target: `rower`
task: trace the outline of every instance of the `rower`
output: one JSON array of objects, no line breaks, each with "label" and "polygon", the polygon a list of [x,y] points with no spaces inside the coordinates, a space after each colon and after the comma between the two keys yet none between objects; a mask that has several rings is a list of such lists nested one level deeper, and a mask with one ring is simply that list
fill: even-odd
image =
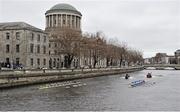
[{"label": "rower", "polygon": [[130,77],[127,73],[125,76],[125,79],[128,79]]},{"label": "rower", "polygon": [[152,78],[152,77],[151,73],[148,73],[146,77],[148,78]]}]

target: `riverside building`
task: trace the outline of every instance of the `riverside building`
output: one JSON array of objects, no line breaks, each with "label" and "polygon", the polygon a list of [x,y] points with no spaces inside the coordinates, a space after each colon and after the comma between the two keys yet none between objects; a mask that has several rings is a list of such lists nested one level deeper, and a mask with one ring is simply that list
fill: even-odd
[{"label": "riverside building", "polygon": [[12,68],[23,67],[28,69],[35,68],[40,68],[45,67],[46,69],[49,65],[48,62],[49,58],[48,49],[49,39],[44,31],[28,24],[23,22],[10,22],[6,23],[0,23],[0,62],[2,67],[7,67]]},{"label": "riverside building", "polygon": [[[46,25],[45,32],[47,32],[49,36],[49,48],[50,48],[49,52],[50,56],[49,65],[50,68],[58,68],[67,67],[67,57],[63,51],[64,50],[60,42],[57,41],[57,38],[54,38],[52,35],[56,34],[57,32],[59,33],[63,33],[64,28],[68,28],[73,30],[79,33],[80,36],[81,34],[81,19],[82,15],[77,9],[72,6],[68,4],[58,4],[54,6],[47,11],[46,11],[45,15],[46,19]],[[70,66],[76,67],[80,66],[79,60],[81,60],[77,57],[75,57],[75,59],[71,62],[74,63]]]},{"label": "riverside building", "polygon": [[[64,27],[65,28],[69,28],[74,31],[76,31],[79,35],[83,35],[81,33],[81,22],[82,14],[74,7],[68,4],[57,4],[45,12],[46,24],[46,26],[45,31],[30,25],[24,22],[18,22],[0,23],[0,60],[1,66],[10,67],[21,67],[29,69],[38,68],[60,68],[67,67],[67,56],[64,52],[66,51],[64,50],[62,45],[60,45],[56,38],[52,36],[57,32],[62,32]],[[93,65],[93,61],[92,57],[88,57],[83,53],[78,53],[80,54],[73,59],[70,67],[86,67],[91,66]],[[97,63],[97,67],[105,67],[106,65],[106,60],[104,59],[102,60],[101,60]],[[74,44],[75,42],[77,45],[81,45],[80,40],[76,39],[75,39]],[[82,46],[80,50],[84,49],[85,50]]]},{"label": "riverside building", "polygon": [[[81,22],[82,14],[74,7],[68,4],[57,4],[51,8],[45,13],[46,21],[46,27],[45,31],[49,36],[49,52],[50,56],[49,65],[50,68],[58,68],[67,67],[67,62],[68,64],[67,58],[67,54],[64,53],[63,45],[61,45],[59,44],[62,43],[57,41],[57,37],[55,38],[53,37],[57,32],[61,34],[61,32],[63,37],[63,32],[65,28],[72,29],[70,30],[79,34],[77,35],[82,35],[81,32]],[[93,61],[92,57],[87,56],[87,52],[81,52],[80,51],[79,56],[75,56],[70,66],[73,67],[77,68],[78,67],[90,67],[93,65]],[[97,67],[105,67],[106,65],[106,60],[101,60],[97,62]],[[75,38],[74,39],[74,43],[70,43],[72,44],[76,44],[81,45],[83,44],[80,41],[82,40],[77,37]],[[85,48],[81,47],[81,51],[85,50]],[[73,36],[75,35],[70,35]]]}]

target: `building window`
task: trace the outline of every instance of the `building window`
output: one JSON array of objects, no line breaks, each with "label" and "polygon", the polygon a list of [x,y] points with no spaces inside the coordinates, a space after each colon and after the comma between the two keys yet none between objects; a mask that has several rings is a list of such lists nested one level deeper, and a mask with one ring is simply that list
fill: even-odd
[{"label": "building window", "polygon": [[38,36],[37,41],[40,42],[40,34],[38,34]]},{"label": "building window", "polygon": [[10,51],[10,45],[8,43],[6,46],[6,53],[9,53]]},{"label": "building window", "polygon": [[74,27],[74,18],[72,21],[72,27]]},{"label": "building window", "polygon": [[54,25],[56,25],[56,19],[54,19]]},{"label": "building window", "polygon": [[46,46],[43,46],[43,53],[46,54]]},{"label": "building window", "polygon": [[40,53],[40,45],[37,45],[37,53]]},{"label": "building window", "polygon": [[46,42],[46,36],[44,36],[44,42]]},{"label": "building window", "polygon": [[44,57],[43,61],[43,65],[46,65],[46,59]]},{"label": "building window", "polygon": [[6,34],[6,39],[9,40],[10,38],[10,33],[8,31]]},{"label": "building window", "polygon": [[20,32],[16,32],[16,39],[19,40],[20,40]]},{"label": "building window", "polygon": [[31,66],[33,66],[33,58],[30,59]]},{"label": "building window", "polygon": [[49,48],[51,48],[51,44],[49,42]]},{"label": "building window", "polygon": [[67,20],[68,22],[67,21],[69,28],[70,26],[70,16],[68,15]]},{"label": "building window", "polygon": [[66,23],[66,21],[65,18],[66,20],[66,15],[63,15],[63,25],[67,24]]},{"label": "building window", "polygon": [[19,53],[20,51],[20,45],[18,43],[16,46],[16,52]]},{"label": "building window", "polygon": [[32,33],[31,37],[31,41],[35,40],[34,39],[34,33]]},{"label": "building window", "polygon": [[78,18],[76,18],[76,29],[78,25]]},{"label": "building window", "polygon": [[63,19],[63,25],[65,25],[65,19]]},{"label": "building window", "polygon": [[8,58],[6,58],[6,64],[10,64],[10,59]]},{"label": "building window", "polygon": [[53,66],[56,67],[56,59],[54,58]]},{"label": "building window", "polygon": [[20,63],[20,58],[16,58],[16,65],[19,65]]},{"label": "building window", "polygon": [[55,49],[54,52],[55,56],[57,53],[57,51]]},{"label": "building window", "polygon": [[40,65],[40,60],[41,59],[37,58],[37,65]]},{"label": "building window", "polygon": [[54,43],[54,46],[57,47],[57,43]]},{"label": "building window", "polygon": [[30,52],[33,53],[34,49],[34,44],[30,44]]},{"label": "building window", "polygon": [[51,51],[49,51],[49,56],[51,53]]}]

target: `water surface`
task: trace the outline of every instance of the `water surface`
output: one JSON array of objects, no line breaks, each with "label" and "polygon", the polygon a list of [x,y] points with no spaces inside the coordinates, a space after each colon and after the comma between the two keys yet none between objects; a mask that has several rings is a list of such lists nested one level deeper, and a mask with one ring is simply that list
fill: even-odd
[{"label": "water surface", "polygon": [[[68,110],[72,111],[73,110],[102,110],[116,110],[129,111],[134,110],[145,111],[143,110],[151,111],[155,110],[160,111],[180,110],[180,85],[179,87],[180,79],[180,71],[170,70],[145,70],[137,72],[130,73],[131,79],[126,80],[120,75],[107,76],[76,80],[74,81],[62,82],[50,84],[45,84],[12,89],[0,91],[0,110],[41,110],[41,111],[45,110],[49,111]],[[129,83],[136,80],[145,80],[146,83],[140,86],[133,88],[129,86]],[[148,80],[145,76],[148,72],[152,72],[153,78]]]}]

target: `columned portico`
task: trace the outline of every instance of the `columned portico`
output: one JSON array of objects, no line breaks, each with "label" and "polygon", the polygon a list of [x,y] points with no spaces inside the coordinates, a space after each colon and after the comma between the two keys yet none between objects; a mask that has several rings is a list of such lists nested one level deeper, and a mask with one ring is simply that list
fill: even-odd
[{"label": "columned portico", "polygon": [[[46,16],[46,28],[57,27],[69,27],[77,30],[81,30],[81,17],[76,15],[70,14],[66,14],[62,13],[64,14],[54,14],[50,15],[52,14]],[[64,22],[65,20],[65,24]]]}]

